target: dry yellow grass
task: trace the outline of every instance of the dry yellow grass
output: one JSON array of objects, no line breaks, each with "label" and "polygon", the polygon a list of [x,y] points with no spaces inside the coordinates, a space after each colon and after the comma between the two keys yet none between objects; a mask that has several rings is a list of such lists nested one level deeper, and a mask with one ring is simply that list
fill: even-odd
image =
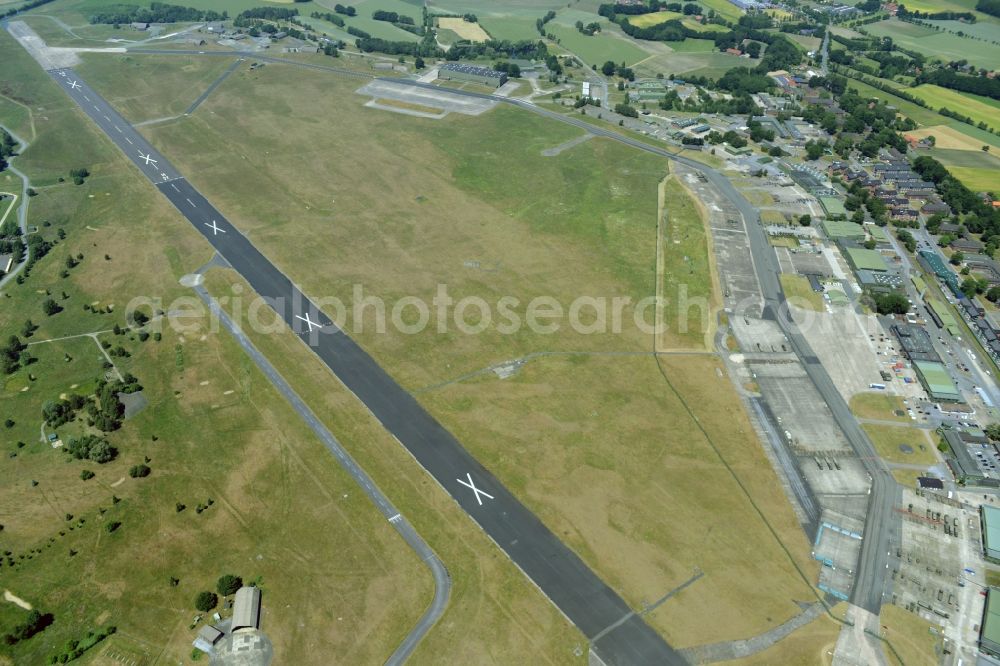
[{"label": "dry yellow grass", "polygon": [[832,663],[833,652],[842,625],[830,616],[842,617],[846,603],[840,603],[829,610],[830,614],[824,613],[810,623],[798,629],[766,650],[752,656],[727,662],[730,666],[771,666],[775,664],[827,666]]},{"label": "dry yellow grass", "polygon": [[944,125],[936,125],[906,132],[907,136],[911,136],[919,138],[925,138],[932,135],[935,139],[935,147],[943,149],[964,150],[981,152],[983,143],[951,127]]},{"label": "dry yellow grass", "polygon": [[459,17],[442,17],[438,19],[438,27],[453,31],[462,38],[474,42],[484,42],[490,40],[490,35],[480,26],[478,22],[468,22]]},{"label": "dry yellow grass", "polygon": [[931,666],[939,663],[938,651],[942,648],[939,634],[931,633],[940,629],[916,615],[894,605],[884,604],[880,616],[880,622],[884,627],[884,637],[889,640],[901,659],[897,660],[891,651],[885,650],[892,663],[919,666]]},{"label": "dry yellow grass", "polygon": [[[895,421],[906,425],[911,422],[906,413],[906,407],[901,396],[891,395],[884,392],[864,392],[853,395],[850,401],[850,409],[859,418]],[[901,416],[895,412],[902,412]]]}]

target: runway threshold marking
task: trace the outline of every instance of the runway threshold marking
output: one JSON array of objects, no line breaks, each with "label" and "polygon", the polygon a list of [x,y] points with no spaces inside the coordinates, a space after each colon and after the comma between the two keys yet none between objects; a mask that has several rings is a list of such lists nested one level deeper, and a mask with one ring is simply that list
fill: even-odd
[{"label": "runway threshold marking", "polygon": [[390,523],[396,523],[400,521],[401,519],[401,514],[397,513],[388,519]]}]

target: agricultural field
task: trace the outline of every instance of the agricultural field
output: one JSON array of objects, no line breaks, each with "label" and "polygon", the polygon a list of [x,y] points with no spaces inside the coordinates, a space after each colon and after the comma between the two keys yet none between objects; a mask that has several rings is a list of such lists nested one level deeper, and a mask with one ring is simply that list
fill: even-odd
[{"label": "agricultural field", "polygon": [[995,167],[990,168],[962,167],[950,165],[946,165],[951,173],[972,191],[977,192],[989,192],[1000,196],[1000,171]]},{"label": "agricultural field", "polygon": [[980,13],[979,16],[986,19],[971,23],[960,21],[932,21],[934,26],[940,26],[942,29],[957,33],[961,31],[965,34],[982,40],[993,41],[1000,41],[1000,19],[995,18],[985,14]]},{"label": "agricultural field", "polygon": [[1000,45],[978,40],[973,40],[922,26],[893,19],[865,25],[865,29],[871,36],[890,37],[900,46],[923,53],[929,58],[935,58],[945,62],[956,60],[965,60],[978,67],[993,68],[1000,59]]},{"label": "agricultural field", "polygon": [[546,31],[555,35],[559,41],[559,45],[576,55],[589,65],[600,65],[607,61],[632,65],[648,57],[648,53],[641,48],[632,40],[623,35],[616,34],[607,27],[611,24],[605,19],[601,18],[602,26],[606,31],[590,36],[580,33],[572,24],[568,25],[559,22],[558,18],[546,25]]},{"label": "agricultural field", "polygon": [[736,23],[744,12],[727,0],[699,0],[699,4],[705,8],[713,10],[720,16],[734,23]]},{"label": "agricultural field", "polygon": [[535,40],[541,38],[535,26],[535,19],[527,18],[503,17],[487,17],[479,16],[479,22],[492,38],[499,40],[517,41],[522,40]]},{"label": "agricultural field", "polygon": [[490,37],[479,24],[466,21],[462,18],[446,17],[437,18],[437,23],[440,28],[454,32],[462,39],[474,42],[480,42],[487,41]]},{"label": "agricultural field", "polygon": [[916,138],[925,138],[933,136],[935,140],[935,148],[942,149],[964,151],[982,152],[982,146],[1000,147],[1000,137],[981,131],[982,137],[974,137],[962,130],[973,129],[966,125],[956,123],[955,126],[939,125],[925,127],[907,132],[907,136],[912,136]]},{"label": "agricultural field", "polygon": [[[650,295],[654,288],[656,188],[667,172],[663,161],[596,138],[550,158],[540,152],[578,136],[580,131],[502,107],[480,117],[450,116],[442,121],[400,117],[363,107],[353,81],[270,65],[262,72],[236,71],[198,113],[179,123],[148,127],[147,134],[280,266],[309,293],[349,297],[354,284],[391,302],[407,294],[429,299],[443,283],[455,298],[479,294],[489,303],[501,295],[551,295],[561,302],[574,295]],[[694,643],[752,635],[782,623],[800,610],[793,600],[810,600],[815,572],[808,545],[761,451],[730,383],[718,361],[708,357],[605,356],[588,352],[649,350],[650,336],[634,329],[608,336],[573,332],[460,335],[421,334],[377,333],[369,324],[355,336],[450,429],[633,604],[688,578],[695,565],[710,574],[649,617],[671,639]],[[533,352],[544,352],[505,381],[488,371],[459,382],[454,379]],[[234,155],[271,153],[272,159],[236,174],[216,160],[223,147]],[[331,109],[337,109],[338,132],[318,131]],[[691,229],[676,229],[674,239],[705,232],[697,215]],[[655,508],[666,503],[680,507],[671,519]],[[330,154],[366,155],[364,160],[327,160]],[[729,549],[739,547],[742,565],[734,567]],[[704,269],[695,265],[693,279],[705,280]],[[323,371],[305,373],[329,381]],[[212,281],[214,294],[227,287]],[[317,242],[302,245],[303,233]],[[630,456],[617,454],[627,442]],[[222,119],[241,118],[239,127]]]},{"label": "agricultural field", "polygon": [[658,25],[672,19],[683,19],[685,15],[679,12],[662,11],[645,14],[630,16],[628,18],[629,23],[637,27],[643,28]]},{"label": "agricultural field", "polygon": [[923,100],[936,109],[947,108],[972,118],[976,123],[984,122],[991,127],[1000,128],[1000,101],[984,97],[956,91],[930,84],[924,84],[908,90],[909,93]]},{"label": "agricultural field", "polygon": [[720,76],[731,68],[745,63],[739,57],[716,51],[711,41],[687,39],[682,42],[674,42],[670,44],[671,52],[651,57],[635,68],[638,76],[654,76],[658,73],[682,75],[686,74],[701,75],[713,78]]}]

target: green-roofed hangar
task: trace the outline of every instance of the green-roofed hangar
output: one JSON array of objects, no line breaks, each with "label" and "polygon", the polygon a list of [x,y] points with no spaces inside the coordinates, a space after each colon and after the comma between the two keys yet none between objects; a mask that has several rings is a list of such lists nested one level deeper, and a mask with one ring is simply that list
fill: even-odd
[{"label": "green-roofed hangar", "polygon": [[827,219],[822,222],[821,226],[825,234],[832,240],[838,240],[845,239],[857,241],[864,241],[866,234],[863,226],[848,221]]},{"label": "green-roofed hangar", "polygon": [[1000,590],[992,587],[988,590],[980,632],[980,650],[994,657],[1000,657],[1000,599],[998,595]]},{"label": "green-roofed hangar", "polygon": [[920,381],[930,397],[935,400],[951,402],[962,402],[962,398],[943,365],[938,362],[914,360],[913,365]]},{"label": "green-roofed hangar", "polygon": [[839,197],[833,196],[819,196],[818,200],[824,212],[829,219],[845,219],[847,216],[847,211]]}]

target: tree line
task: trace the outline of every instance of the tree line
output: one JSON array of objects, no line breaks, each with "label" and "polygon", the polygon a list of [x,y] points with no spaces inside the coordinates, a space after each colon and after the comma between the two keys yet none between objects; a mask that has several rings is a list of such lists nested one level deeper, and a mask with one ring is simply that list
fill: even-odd
[{"label": "tree line", "polygon": [[117,24],[137,22],[150,23],[165,23],[228,20],[228,12],[224,11],[220,13],[212,10],[204,10],[158,2],[152,2],[148,8],[135,6],[115,5],[113,10],[107,10],[90,16],[90,24]]}]

